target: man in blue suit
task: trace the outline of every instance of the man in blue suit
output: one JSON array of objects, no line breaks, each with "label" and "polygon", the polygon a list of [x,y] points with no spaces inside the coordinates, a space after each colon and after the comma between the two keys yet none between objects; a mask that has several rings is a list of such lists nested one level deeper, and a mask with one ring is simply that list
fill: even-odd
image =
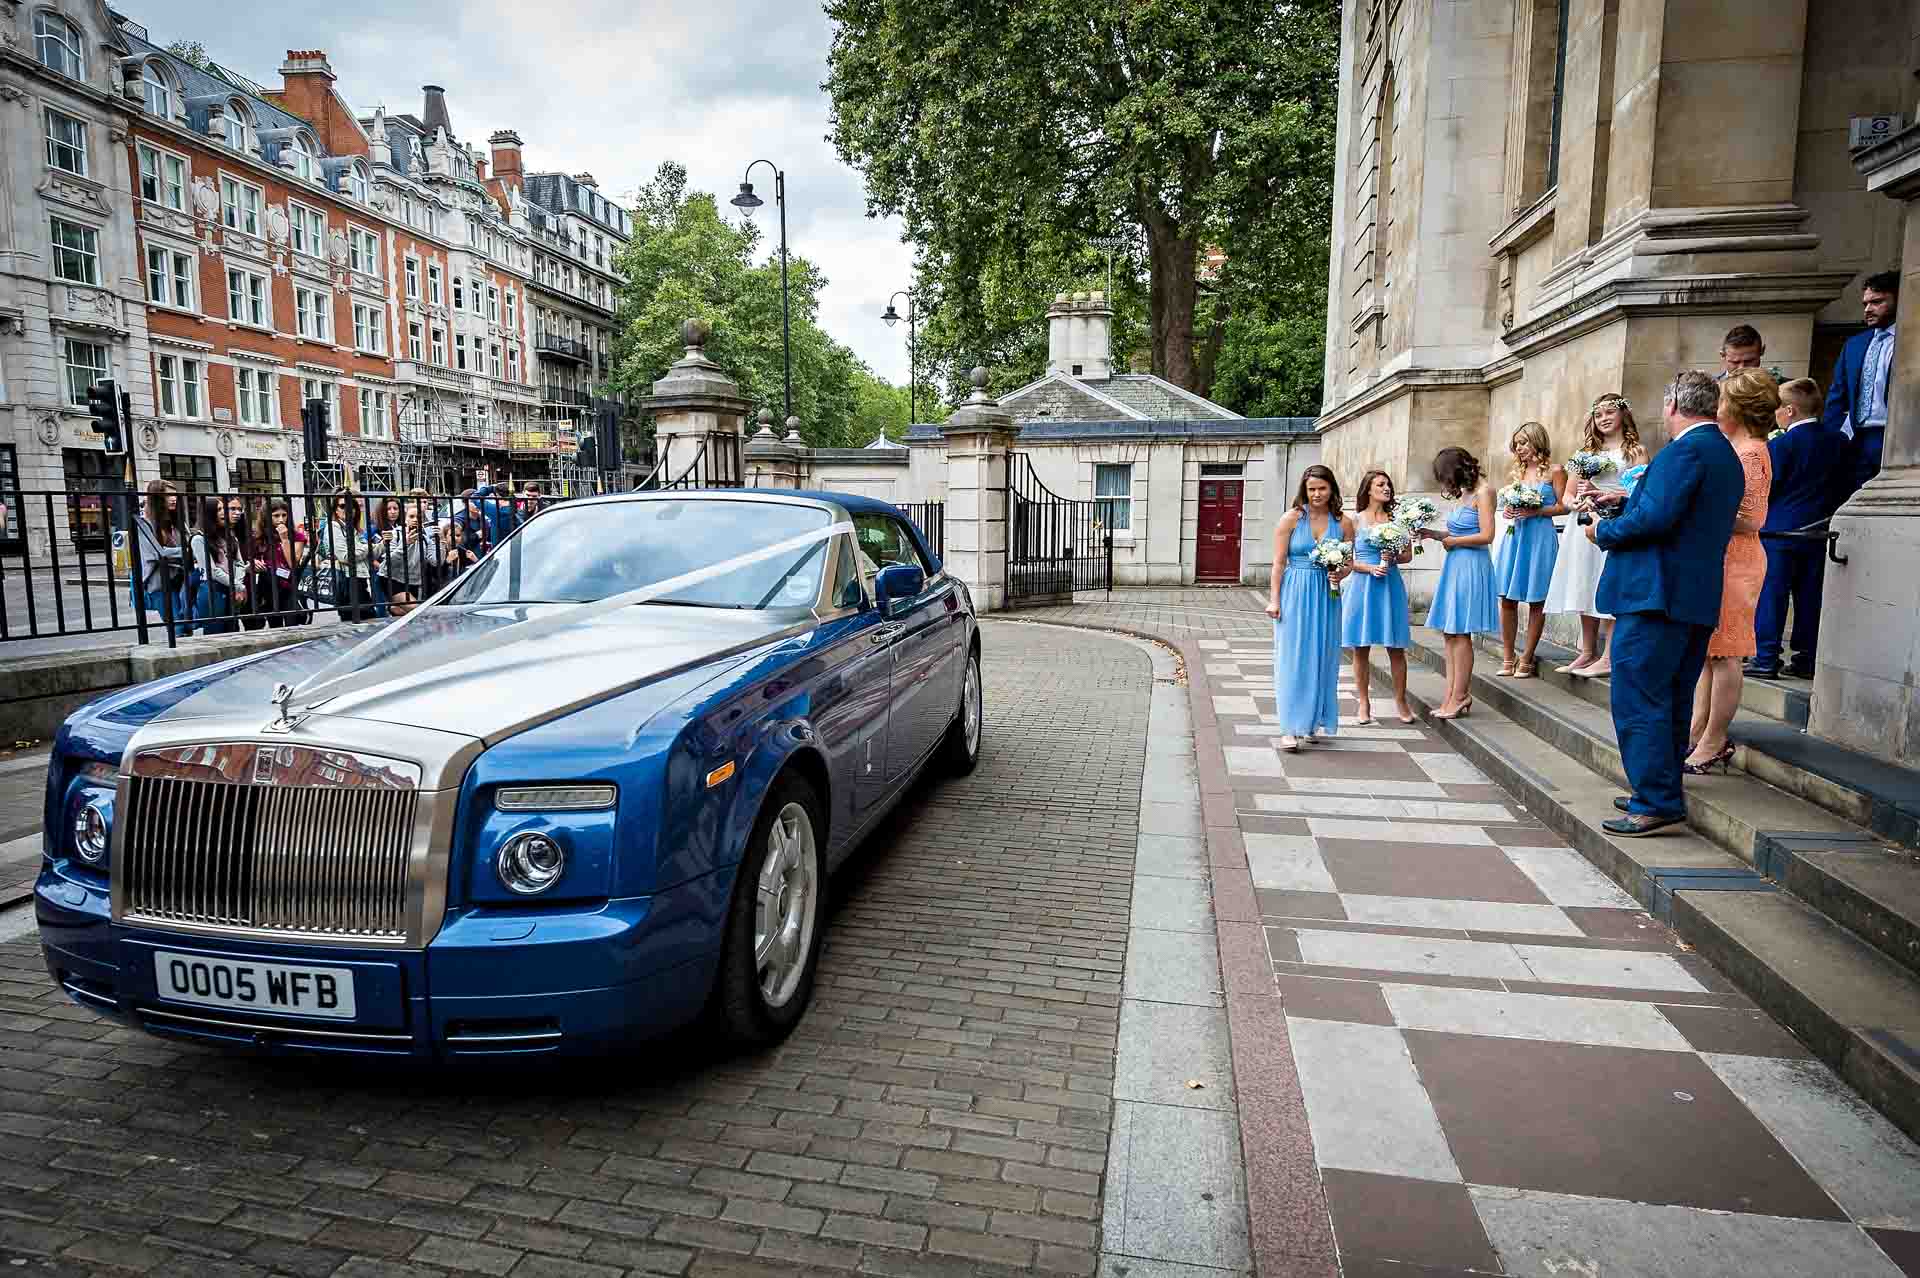
[{"label": "man in blue suit", "polygon": [[1822,431],[1836,451],[1832,487],[1826,514],[1830,514],[1879,471],[1893,364],[1899,273],[1887,270],[1868,277],[1863,286],[1862,307],[1866,330],[1847,340],[1836,368],[1822,416]]},{"label": "man in blue suit", "polygon": [[1830,515],[1831,468],[1841,437],[1825,435],[1820,417],[1819,387],[1811,378],[1800,378],[1781,385],[1777,422],[1782,428],[1767,441],[1772,469],[1768,511],[1761,533],[1768,567],[1756,612],[1756,654],[1747,665],[1747,675],[1768,680],[1779,676],[1783,634],[1790,601],[1793,615],[1791,676],[1812,679],[1817,644],[1825,559],[1823,542],[1765,537],[1767,532],[1788,532],[1819,523]]},{"label": "man in blue suit", "polygon": [[1615,804],[1625,813],[1603,827],[1617,836],[1634,837],[1655,833],[1686,819],[1680,767],[1686,752],[1694,692],[1720,610],[1725,555],[1744,488],[1744,467],[1715,421],[1721,389],[1707,373],[1691,370],[1680,373],[1666,393],[1664,404],[1670,441],[1654,458],[1618,516],[1585,526],[1586,534],[1609,554],[1597,591],[1596,609],[1614,615],[1611,705],[1618,743],[1633,793]]}]

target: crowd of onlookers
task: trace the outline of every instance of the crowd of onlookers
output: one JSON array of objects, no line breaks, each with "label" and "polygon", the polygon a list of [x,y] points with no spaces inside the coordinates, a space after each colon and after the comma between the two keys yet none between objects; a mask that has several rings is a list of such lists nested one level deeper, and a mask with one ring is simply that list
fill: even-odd
[{"label": "crowd of onlookers", "polygon": [[185,496],[168,479],[149,482],[134,528],[133,601],[171,626],[175,635],[208,634],[305,624],[324,611],[353,622],[400,616],[462,574],[549,500],[538,482],[518,486],[483,483],[451,497],[437,497],[420,487],[405,492],[365,493],[343,487],[310,498],[245,494]]},{"label": "crowd of onlookers", "polygon": [[1611,391],[1592,401],[1577,450],[1558,462],[1545,424],[1523,422],[1507,440],[1513,463],[1502,487],[1466,448],[1441,449],[1432,476],[1454,507],[1443,519],[1434,503],[1400,499],[1387,472],[1372,469],[1361,479],[1351,514],[1343,508],[1339,481],[1325,465],[1307,468],[1291,508],[1277,520],[1269,613],[1276,618],[1275,687],[1280,746],[1288,750],[1339,730],[1335,690],[1342,647],[1352,652],[1360,724],[1372,723],[1369,650],[1387,647],[1398,718],[1410,723],[1404,652],[1410,640],[1408,597],[1398,571],[1431,539],[1447,549],[1426,622],[1445,636],[1447,691],[1431,717],[1449,720],[1470,713],[1475,635],[1501,635],[1501,678],[1532,678],[1547,614],[1581,617],[1579,652],[1559,672],[1574,677],[1610,676],[1615,726],[1633,792],[1616,801],[1623,815],[1607,827],[1622,836],[1651,833],[1682,820],[1681,776],[1726,768],[1735,750],[1728,737],[1744,678],[1813,677],[1829,518],[1879,470],[1893,368],[1899,276],[1885,271],[1863,282],[1864,331],[1845,343],[1829,388],[1764,367],[1765,343],[1752,325],[1737,325],[1724,337],[1718,371],[1682,370],[1662,395],[1668,444],[1649,459],[1628,399]]}]

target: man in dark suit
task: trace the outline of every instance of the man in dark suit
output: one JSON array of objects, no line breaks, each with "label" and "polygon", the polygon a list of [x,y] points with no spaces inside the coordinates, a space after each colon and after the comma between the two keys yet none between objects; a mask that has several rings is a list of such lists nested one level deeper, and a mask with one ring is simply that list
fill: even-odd
[{"label": "man in dark suit", "polygon": [[1836,368],[1822,416],[1822,430],[1838,453],[1833,465],[1833,482],[1826,514],[1830,514],[1879,471],[1893,364],[1899,273],[1887,270],[1868,277],[1863,286],[1862,308],[1867,330],[1847,340]]},{"label": "man in dark suit", "polygon": [[1618,517],[1586,525],[1586,534],[1609,554],[1597,591],[1596,610],[1615,615],[1611,704],[1617,739],[1633,793],[1615,803],[1625,815],[1605,823],[1607,831],[1626,838],[1652,834],[1686,819],[1681,778],[1696,682],[1704,666],[1708,642],[1719,616],[1725,554],[1744,487],[1744,468],[1715,421],[1720,391],[1711,375],[1691,369],[1681,373],[1667,390],[1664,403],[1670,441],[1654,458]]},{"label": "man in dark suit", "polygon": [[1789,602],[1793,612],[1791,676],[1812,678],[1821,608],[1825,556],[1823,543],[1764,536],[1769,532],[1788,532],[1819,523],[1829,516],[1828,501],[1832,490],[1831,465],[1842,437],[1824,435],[1820,414],[1819,387],[1811,378],[1800,378],[1780,386],[1779,427],[1768,442],[1772,473],[1768,510],[1761,538],[1768,565],[1756,613],[1756,653],[1745,670],[1751,678],[1778,678]]}]

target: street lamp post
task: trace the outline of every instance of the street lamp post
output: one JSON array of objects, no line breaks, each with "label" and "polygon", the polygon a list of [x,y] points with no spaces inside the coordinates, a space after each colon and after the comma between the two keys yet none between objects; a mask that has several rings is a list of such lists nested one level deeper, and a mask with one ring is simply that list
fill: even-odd
[{"label": "street lamp post", "polygon": [[747,168],[738,192],[729,202],[751,218],[754,210],[765,203],[756,194],[748,177],[757,165],[766,164],[775,174],[775,199],[780,213],[780,246],[783,346],[784,417],[793,418],[791,375],[791,352],[788,277],[788,256],[784,172],[767,160],[755,160]]},{"label": "street lamp post", "polygon": [[898,290],[889,298],[887,307],[881,318],[891,327],[901,319],[893,304],[893,300],[904,295],[909,303],[908,309],[910,366],[909,375],[910,411],[909,429],[914,423],[917,416],[917,342],[916,335],[917,315],[915,294],[908,290]]}]

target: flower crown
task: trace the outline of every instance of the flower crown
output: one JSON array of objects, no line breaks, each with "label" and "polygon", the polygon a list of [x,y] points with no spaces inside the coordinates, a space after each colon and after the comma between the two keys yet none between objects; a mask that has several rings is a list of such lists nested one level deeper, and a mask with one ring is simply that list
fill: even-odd
[{"label": "flower crown", "polygon": [[1618,405],[1622,410],[1630,412],[1631,408],[1630,401],[1622,395],[1608,393],[1600,396],[1595,399],[1590,407],[1590,414],[1604,404],[1612,403]]}]

